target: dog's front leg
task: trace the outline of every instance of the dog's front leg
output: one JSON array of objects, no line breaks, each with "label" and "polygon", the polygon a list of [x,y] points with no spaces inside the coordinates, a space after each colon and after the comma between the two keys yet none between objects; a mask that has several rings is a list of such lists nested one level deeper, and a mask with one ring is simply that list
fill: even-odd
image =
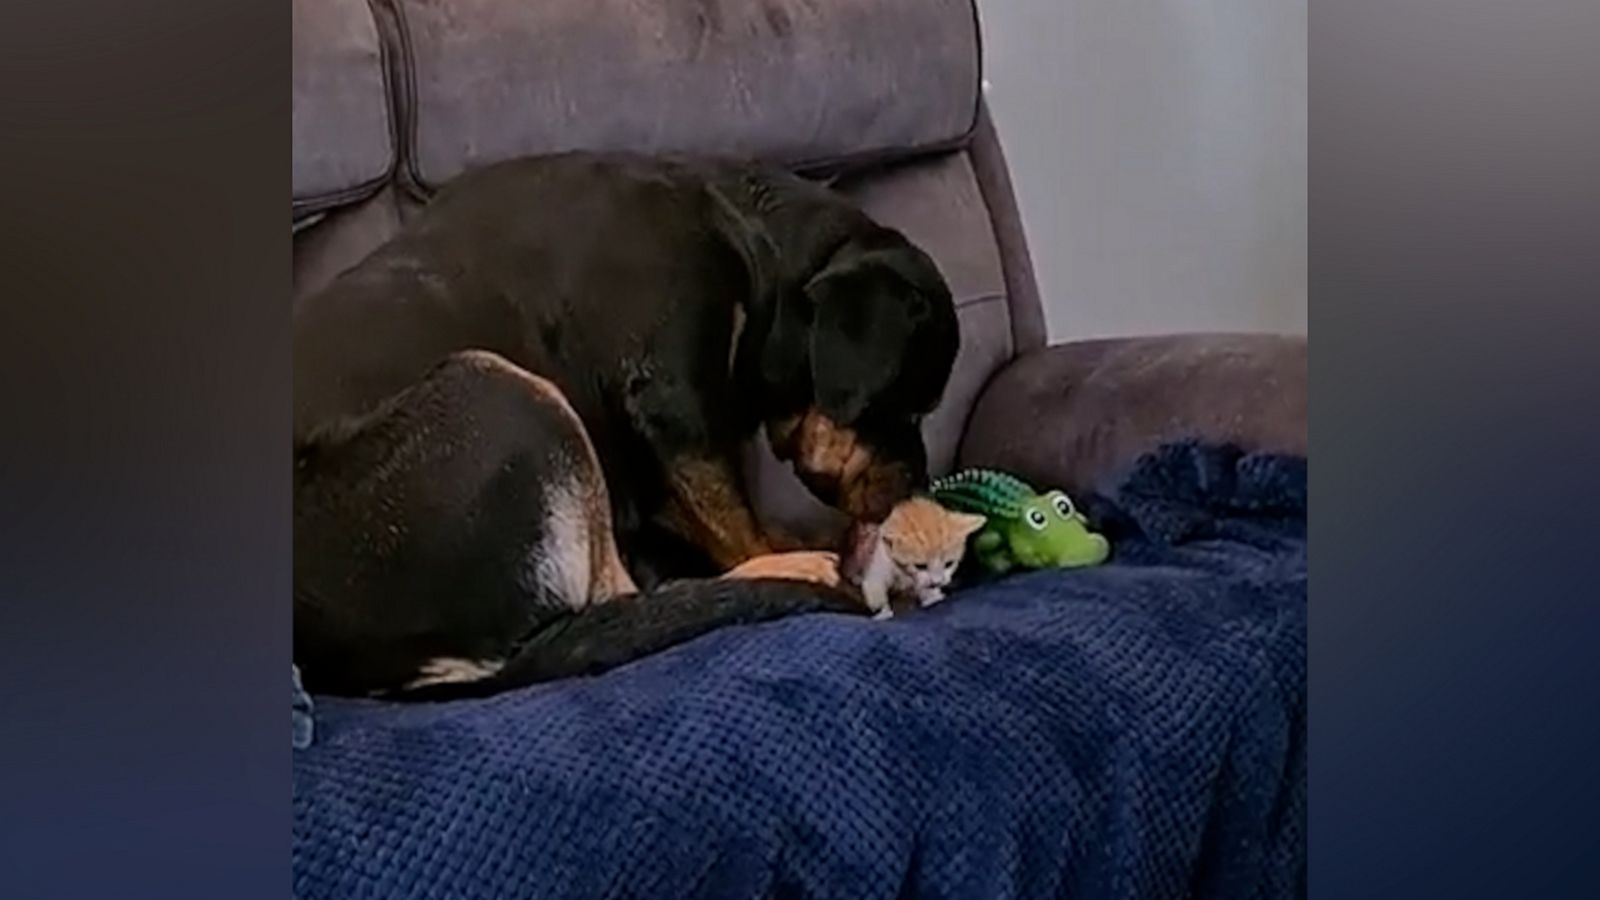
[{"label": "dog's front leg", "polygon": [[725,386],[697,384],[675,374],[693,367],[687,361],[674,365],[644,359],[634,365],[627,381],[623,404],[639,437],[654,451],[665,488],[665,502],[653,515],[660,526],[703,550],[719,569],[726,570],[752,558],[771,553],[774,548],[759,525],[743,486],[734,452],[739,437],[726,421],[733,414]]},{"label": "dog's front leg", "polygon": [[734,404],[724,385],[691,386],[656,367],[642,363],[630,378],[625,405],[639,433],[658,453],[666,490],[666,501],[655,517],[659,526],[700,548],[730,578],[777,578],[838,584],[837,555],[829,553],[779,553],[774,540],[759,524],[744,486],[738,461],[739,432],[727,424]]},{"label": "dog's front leg", "polygon": [[779,579],[814,582],[830,586],[840,584],[838,555],[830,552],[776,552],[771,541],[760,528],[730,464],[714,464],[697,461],[669,466],[672,497],[665,515],[667,527],[706,550],[729,579]]},{"label": "dog's front leg", "polygon": [[730,462],[706,457],[688,457],[668,463],[667,476],[670,498],[663,512],[664,525],[675,533],[705,550],[719,568],[731,568],[756,557],[773,553],[774,547],[757,522],[748,500],[744,494],[736,471]]}]

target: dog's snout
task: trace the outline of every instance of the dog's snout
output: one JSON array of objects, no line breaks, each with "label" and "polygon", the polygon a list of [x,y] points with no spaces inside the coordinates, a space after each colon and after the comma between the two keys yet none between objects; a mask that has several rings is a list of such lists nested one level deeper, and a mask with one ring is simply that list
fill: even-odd
[{"label": "dog's snout", "polygon": [[890,464],[871,467],[843,487],[840,507],[848,514],[860,521],[881,522],[896,505],[910,496],[916,484],[911,468],[902,464]]},{"label": "dog's snout", "polygon": [[828,472],[810,471],[802,469],[796,471],[802,483],[820,500],[830,505],[837,505],[840,500],[842,484],[841,478],[835,473]]}]

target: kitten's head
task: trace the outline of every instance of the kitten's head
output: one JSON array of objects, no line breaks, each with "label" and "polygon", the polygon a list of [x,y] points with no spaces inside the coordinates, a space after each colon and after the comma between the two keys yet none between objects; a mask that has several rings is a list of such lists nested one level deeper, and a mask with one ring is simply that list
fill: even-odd
[{"label": "kitten's head", "polygon": [[911,497],[894,508],[880,529],[880,539],[885,552],[904,578],[918,589],[947,585],[964,555],[966,539],[985,524],[986,517],[952,511],[925,497]]}]

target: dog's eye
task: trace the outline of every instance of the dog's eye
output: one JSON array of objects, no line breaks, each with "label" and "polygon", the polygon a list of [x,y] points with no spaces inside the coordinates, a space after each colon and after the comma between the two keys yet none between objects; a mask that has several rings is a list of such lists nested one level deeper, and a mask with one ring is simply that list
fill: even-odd
[{"label": "dog's eye", "polygon": [[1072,504],[1068,498],[1063,495],[1058,494],[1053,499],[1053,503],[1056,510],[1063,518],[1069,518],[1073,515],[1075,511]]},{"label": "dog's eye", "polygon": [[1026,520],[1030,526],[1036,530],[1043,530],[1047,524],[1047,519],[1043,511],[1038,509],[1031,509],[1026,514]]}]

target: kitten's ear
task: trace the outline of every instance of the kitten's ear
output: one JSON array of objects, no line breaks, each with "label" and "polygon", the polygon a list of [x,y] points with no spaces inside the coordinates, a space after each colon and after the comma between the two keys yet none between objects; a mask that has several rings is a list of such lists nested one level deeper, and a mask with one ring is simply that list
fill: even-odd
[{"label": "kitten's ear", "polygon": [[986,516],[961,513],[954,513],[953,518],[959,530],[964,536],[972,534],[984,526],[987,521]]}]

